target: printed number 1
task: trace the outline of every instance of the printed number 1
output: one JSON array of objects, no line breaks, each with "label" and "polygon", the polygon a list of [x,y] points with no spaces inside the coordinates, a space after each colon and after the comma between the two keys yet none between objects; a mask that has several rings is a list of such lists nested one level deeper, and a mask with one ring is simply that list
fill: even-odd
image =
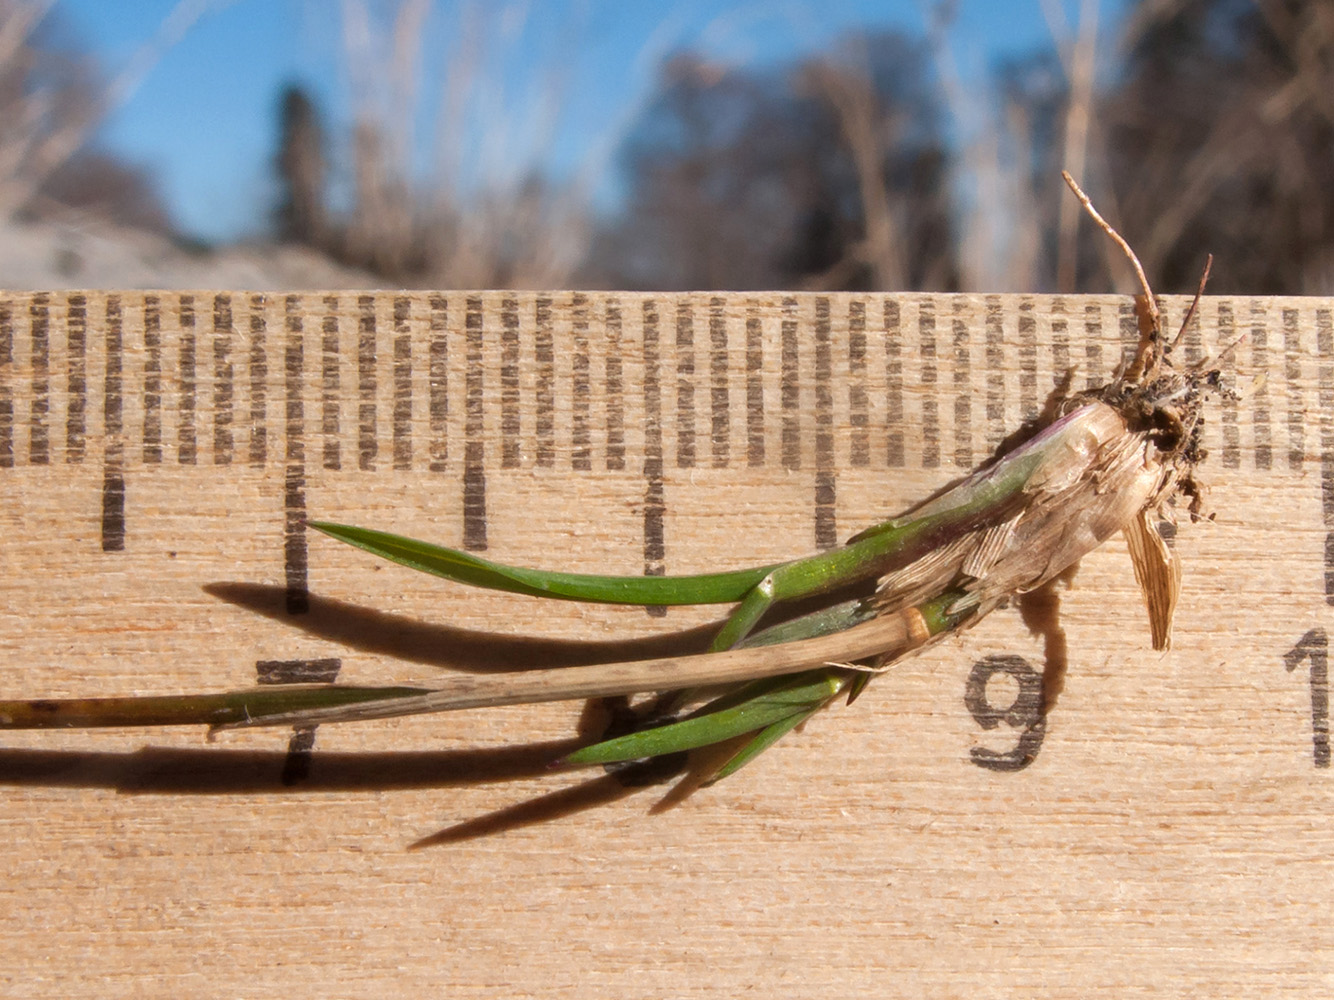
[{"label": "printed number 1", "polygon": [[1305,633],[1294,648],[1284,655],[1286,669],[1291,673],[1304,660],[1310,660],[1309,674],[1312,711],[1313,748],[1314,764],[1317,768],[1329,768],[1331,760],[1329,733],[1329,687],[1328,664],[1328,636],[1323,628],[1314,628]]}]

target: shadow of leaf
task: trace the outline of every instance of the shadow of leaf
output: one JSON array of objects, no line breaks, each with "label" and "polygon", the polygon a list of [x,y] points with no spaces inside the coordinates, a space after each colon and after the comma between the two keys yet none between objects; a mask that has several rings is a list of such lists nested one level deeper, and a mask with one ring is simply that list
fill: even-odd
[{"label": "shadow of leaf", "polygon": [[714,624],[641,638],[600,640],[568,640],[477,631],[428,622],[314,594],[309,596],[309,611],[298,616],[287,613],[285,587],[235,582],[217,582],[202,587],[209,595],[312,636],[364,651],[427,665],[476,672],[502,672],[545,667],[558,667],[689,654],[704,651],[718,626]]}]

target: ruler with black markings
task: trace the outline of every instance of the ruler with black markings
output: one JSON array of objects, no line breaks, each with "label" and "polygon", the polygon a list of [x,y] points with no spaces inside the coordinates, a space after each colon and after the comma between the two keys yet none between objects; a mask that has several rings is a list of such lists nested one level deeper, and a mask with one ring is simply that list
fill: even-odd
[{"label": "ruler with black markings", "polygon": [[[1193,361],[1237,340],[1235,396],[1214,402],[1206,430],[1209,523],[1181,523],[1172,538],[1185,568],[1172,651],[1151,652],[1147,617],[1119,538],[1088,556],[1054,605],[1001,610],[878,678],[853,707],[834,706],[727,781],[660,815],[647,807],[664,794],[598,771],[550,772],[548,762],[604,728],[583,706],[539,705],[204,739],[197,729],[5,732],[0,749],[0,930],[14,947],[0,980],[19,996],[39,981],[62,995],[252,993],[382,995],[386,983],[461,996],[587,994],[593,981],[625,996],[783,990],[798,978],[811,996],[877,995],[1318,994],[1332,967],[1328,651],[1334,600],[1334,300],[1211,297],[1180,350]],[[1105,381],[1137,337],[1128,299],[1112,297],[749,294],[88,292],[0,295],[0,698],[210,691],[287,682],[429,683],[447,671],[505,671],[698,649],[725,609],[609,607],[488,593],[424,577],[306,531],[307,517],[380,527],[517,563],[595,572],[678,573],[769,563],[832,546],[974,469],[1073,370],[1074,388]],[[1164,301],[1169,330],[1188,302]]]},{"label": "ruler with black markings", "polygon": [[[7,696],[150,689],[176,690],[349,676],[400,676],[404,665],[439,667],[431,653],[347,639],[335,626],[301,627],[315,602],[326,619],[351,606],[468,629],[559,638],[661,633],[665,611],[557,606],[437,584],[308,536],[307,516],[385,528],[517,562],[607,572],[677,573],[771,561],[830,547],[977,466],[1073,369],[1076,388],[1105,381],[1137,337],[1130,300],[1116,297],[747,294],[86,292],[9,294],[0,299],[0,550],[4,562],[3,685]],[[1328,608],[1334,597],[1334,304],[1327,299],[1208,299],[1182,350],[1190,362],[1246,336],[1236,355],[1240,393],[1210,410],[1208,477],[1216,523],[1182,527],[1188,593],[1174,658],[1210,657],[1182,636],[1231,629],[1224,600],[1271,609],[1244,655],[1269,664],[1267,683],[1283,685],[1282,665],[1309,675],[1312,698],[1304,731],[1291,737],[1321,767],[1328,765]],[[1129,573],[1113,554],[1098,553],[1074,592],[1114,594],[1097,624],[1134,653],[1147,647]],[[682,628],[716,619],[718,609],[672,611]],[[1186,300],[1166,299],[1167,324],[1180,319]],[[256,608],[281,591],[281,613]]]}]

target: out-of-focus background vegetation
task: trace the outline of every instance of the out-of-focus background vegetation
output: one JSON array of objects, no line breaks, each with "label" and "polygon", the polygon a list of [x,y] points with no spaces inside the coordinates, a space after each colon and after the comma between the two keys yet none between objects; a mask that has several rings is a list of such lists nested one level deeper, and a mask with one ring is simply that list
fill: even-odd
[{"label": "out-of-focus background vegetation", "polygon": [[[844,24],[835,36],[772,58],[720,58],[709,33],[744,37],[760,6],[799,34],[836,3],[630,3],[651,30],[625,61],[627,80],[585,72],[623,1],[189,0],[167,5],[136,47],[112,52],[82,21],[86,3],[0,0],[0,286],[329,287],[1097,291],[1128,287],[1058,179],[1067,166],[1137,249],[1159,291],[1190,291],[1208,251],[1217,255],[1212,291],[1334,295],[1334,1],[1322,0],[988,0],[1045,26],[1028,51],[959,43],[977,35],[977,2],[902,0],[903,20]],[[263,183],[238,175],[229,209],[248,225],[206,240],[179,221],[183,180],[112,140],[116,120],[153,88],[160,66],[210,22],[283,2],[297,3],[310,38],[280,38],[256,15],[254,45],[325,46],[339,86],[294,76],[274,87],[259,123],[267,137]],[[589,86],[626,91],[610,120],[579,130],[576,98]],[[225,103],[184,93],[219,130]]]}]

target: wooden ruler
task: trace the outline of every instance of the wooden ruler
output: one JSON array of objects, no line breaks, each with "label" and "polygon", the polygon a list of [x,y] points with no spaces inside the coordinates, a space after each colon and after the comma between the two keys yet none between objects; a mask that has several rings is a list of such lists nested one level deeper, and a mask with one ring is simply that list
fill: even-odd
[{"label": "wooden ruler", "polygon": [[[1334,301],[1216,297],[1182,349],[1193,360],[1247,335],[1237,354],[1239,396],[1209,410],[1209,524],[1182,525],[1175,539],[1187,569],[1173,652],[1151,654],[1144,613],[1120,542],[1089,557],[1039,636],[1008,611],[879,681],[854,709],[830,713],[734,779],[661,816],[610,777],[546,774],[543,763],[578,734],[577,710],[550,705],[283,734],[243,733],[208,748],[198,732],[6,734],[0,769],[12,876],[0,890],[0,927],[29,948],[16,968],[75,994],[107,988],[67,959],[94,944],[128,993],[178,995],[200,974],[229,988],[325,983],[450,982],[458,995],[535,992],[729,992],[743,982],[777,988],[801,967],[815,996],[898,984],[913,995],[1015,990],[1082,967],[1058,950],[1084,932],[1092,984],[1122,993],[1176,967],[1183,988],[1297,987],[1331,973],[1330,884],[1328,647],[1334,589]],[[722,609],[605,608],[478,592],[411,574],[306,532],[307,516],[384,528],[520,563],[598,572],[679,573],[776,561],[832,546],[974,468],[1074,369],[1076,387],[1104,382],[1136,337],[1128,299],[1113,297],[753,294],[84,292],[0,296],[0,683],[5,697],[209,690],[283,681],[428,682],[446,669],[502,671],[695,647]],[[349,891],[324,933],[362,934],[366,968],[273,928]],[[138,938],[136,928],[192,931],[209,924],[227,945],[188,956]],[[1069,662],[1064,695],[1044,720],[1040,676],[1047,661]],[[1181,965],[1180,954],[1200,946],[1219,960]],[[419,836],[453,853],[403,852]],[[191,891],[227,901],[192,910]],[[1169,327],[1189,302],[1165,299]],[[488,935],[508,925],[516,952]],[[789,909],[768,916],[775,885]]]}]

